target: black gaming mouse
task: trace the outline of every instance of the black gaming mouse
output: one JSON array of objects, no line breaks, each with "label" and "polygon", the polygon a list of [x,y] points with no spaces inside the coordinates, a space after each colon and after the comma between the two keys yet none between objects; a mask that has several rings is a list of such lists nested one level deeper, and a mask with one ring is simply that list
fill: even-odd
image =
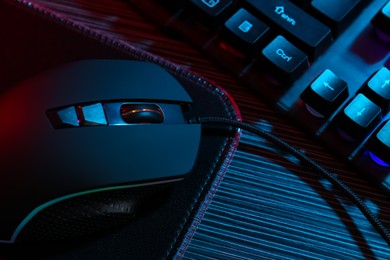
[{"label": "black gaming mouse", "polygon": [[0,116],[1,120],[0,135],[0,243],[9,243],[67,238],[96,231],[119,222],[134,214],[134,204],[138,197],[165,184],[181,180],[190,173],[196,160],[201,136],[201,125],[189,123],[192,100],[180,83],[170,74],[160,67],[146,62],[122,60],[85,60],[63,65],[41,73],[10,88],[0,96]]}]

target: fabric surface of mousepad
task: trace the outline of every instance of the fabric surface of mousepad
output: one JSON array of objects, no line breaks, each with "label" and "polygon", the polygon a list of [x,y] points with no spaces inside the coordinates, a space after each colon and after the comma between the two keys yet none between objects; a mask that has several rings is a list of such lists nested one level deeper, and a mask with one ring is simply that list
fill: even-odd
[{"label": "fabric surface of mousepad", "polygon": [[[240,133],[235,130],[220,130],[203,129],[199,156],[195,168],[189,176],[169,189],[155,195],[144,206],[132,221],[120,227],[87,237],[83,237],[68,241],[44,243],[0,246],[0,258],[15,258],[27,255],[31,258],[47,259],[56,258],[99,259],[123,258],[140,259],[160,259],[175,255],[178,248],[187,234],[195,219],[200,217],[210,201],[216,188],[221,180],[238,144]],[[112,40],[93,30],[41,7],[27,2],[6,0],[0,2],[0,69],[2,73],[0,80],[0,93],[19,81],[45,69],[69,62],[88,59],[126,59],[147,61],[158,64],[176,77],[184,86],[194,101],[194,109],[201,116],[219,116],[234,119],[240,119],[240,114],[234,103],[224,90],[168,61],[125,43]]]}]

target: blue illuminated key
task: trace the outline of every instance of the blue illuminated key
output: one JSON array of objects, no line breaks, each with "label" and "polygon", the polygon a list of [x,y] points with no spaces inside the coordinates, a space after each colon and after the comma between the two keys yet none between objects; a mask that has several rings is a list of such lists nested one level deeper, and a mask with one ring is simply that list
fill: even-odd
[{"label": "blue illuminated key", "polygon": [[282,36],[277,36],[272,42],[263,49],[262,53],[265,58],[270,64],[270,66],[266,66],[269,71],[274,77],[277,80],[284,82],[290,82],[295,80],[304,72],[309,68],[308,58],[304,52],[303,52],[288,41]]},{"label": "blue illuminated key", "polygon": [[370,152],[372,157],[375,161],[378,164],[382,166],[390,166],[390,120],[386,121],[388,122],[383,123],[370,138],[368,142],[368,148]]},{"label": "blue illuminated key", "polygon": [[290,2],[286,0],[244,0],[243,2],[249,11],[253,11],[255,15],[259,15],[260,19],[262,19],[268,24],[284,35],[306,53],[313,59],[317,57],[328,48],[332,41],[332,37],[330,28],[326,26],[316,19],[311,16],[306,12]]},{"label": "blue illuminated key", "polygon": [[360,0],[313,0],[311,3],[311,7],[319,18],[326,24],[331,27],[335,35],[339,34],[346,29],[348,25],[352,22],[354,17],[358,14],[362,1]]},{"label": "blue illuminated key", "polygon": [[374,103],[362,94],[358,94],[337,116],[335,120],[339,128],[346,134],[353,139],[357,140],[361,139],[372,131],[380,122],[382,117],[381,114],[382,113],[381,108]]},{"label": "blue illuminated key", "polygon": [[375,103],[382,108],[383,113],[386,114],[390,109],[390,70],[385,67],[383,67],[372,75],[369,79],[364,85],[360,91],[360,92],[364,94]]},{"label": "blue illuminated key", "polygon": [[301,96],[305,103],[317,112],[323,117],[329,116],[335,112],[346,100],[349,94],[348,91],[348,87],[347,83],[336,75],[330,70],[326,70],[318,76],[306,89]]}]

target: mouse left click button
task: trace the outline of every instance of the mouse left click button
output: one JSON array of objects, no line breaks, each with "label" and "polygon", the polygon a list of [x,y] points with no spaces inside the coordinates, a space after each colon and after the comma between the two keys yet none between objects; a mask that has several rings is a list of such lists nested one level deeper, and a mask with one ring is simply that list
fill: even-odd
[{"label": "mouse left click button", "polygon": [[54,127],[55,128],[61,128],[76,127],[80,126],[79,121],[77,114],[76,108],[72,106],[66,108],[53,110],[47,112],[47,117],[48,115],[49,119]]}]

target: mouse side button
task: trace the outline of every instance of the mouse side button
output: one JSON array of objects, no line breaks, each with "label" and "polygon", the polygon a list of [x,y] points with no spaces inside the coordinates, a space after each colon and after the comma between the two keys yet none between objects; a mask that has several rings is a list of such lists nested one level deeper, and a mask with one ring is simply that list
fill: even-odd
[{"label": "mouse side button", "polygon": [[82,106],[78,106],[77,108],[80,120],[80,124],[84,126],[89,126],[94,125],[92,126],[101,125],[107,125],[107,121],[104,110],[103,105],[100,103],[96,103],[94,104]]},{"label": "mouse side button", "polygon": [[61,109],[51,110],[47,112],[47,115],[54,128],[79,127],[79,122],[76,109],[76,108],[72,106],[70,107],[63,108]]}]

